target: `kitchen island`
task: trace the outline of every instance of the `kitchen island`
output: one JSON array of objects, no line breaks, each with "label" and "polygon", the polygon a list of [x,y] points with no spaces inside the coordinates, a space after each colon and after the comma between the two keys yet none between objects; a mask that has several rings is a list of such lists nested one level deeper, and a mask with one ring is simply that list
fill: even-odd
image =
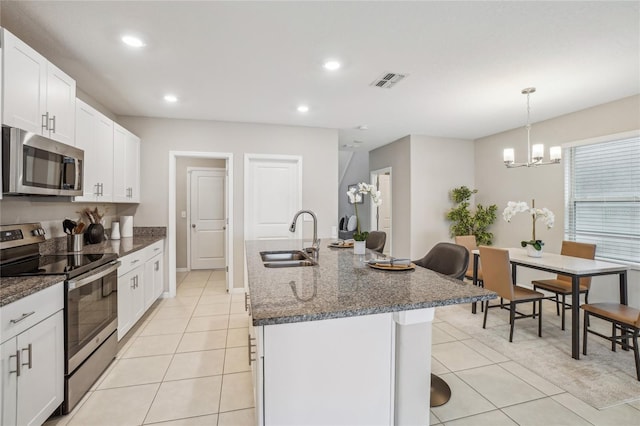
[{"label": "kitchen island", "polygon": [[272,241],[246,241],[247,282],[250,296],[250,310],[252,317],[249,348],[256,391],[256,414],[260,425],[361,424],[429,424],[431,328],[435,307],[493,299],[497,294],[419,267],[409,271],[384,271],[370,268],[366,263],[371,257],[383,257],[373,251],[358,257],[350,248],[330,248],[323,244],[319,253],[318,265],[283,268],[266,268],[259,252],[298,249],[302,248],[302,240],[276,240]]}]

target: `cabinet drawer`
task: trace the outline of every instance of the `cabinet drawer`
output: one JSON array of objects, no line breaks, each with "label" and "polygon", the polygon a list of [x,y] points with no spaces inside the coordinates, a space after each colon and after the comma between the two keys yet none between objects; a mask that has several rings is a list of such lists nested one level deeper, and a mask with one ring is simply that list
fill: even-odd
[{"label": "cabinet drawer", "polygon": [[145,258],[146,262],[152,258],[158,254],[163,253],[164,241],[163,239],[152,244],[144,249],[146,257]]},{"label": "cabinet drawer", "polygon": [[143,265],[146,259],[146,249],[142,249],[144,250],[139,250],[121,258],[120,257],[121,265],[118,269],[118,277],[123,275],[138,267]]},{"label": "cabinet drawer", "polygon": [[17,335],[60,310],[64,308],[64,292],[63,281],[45,289],[4,306],[0,310],[0,331],[1,341],[3,342]]}]

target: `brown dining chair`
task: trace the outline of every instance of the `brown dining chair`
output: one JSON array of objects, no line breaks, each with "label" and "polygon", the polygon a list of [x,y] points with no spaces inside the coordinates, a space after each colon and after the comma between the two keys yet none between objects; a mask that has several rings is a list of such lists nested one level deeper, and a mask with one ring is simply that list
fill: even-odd
[{"label": "brown dining chair", "polygon": [[[509,342],[513,341],[514,324],[516,319],[538,317],[538,336],[541,337],[542,314],[541,304],[544,294],[539,292],[513,283],[512,279],[509,256],[508,250],[484,246],[480,246],[479,249],[483,265],[484,281],[484,288],[496,292],[501,299],[500,304],[491,306],[489,305],[489,301],[484,301],[484,313],[483,328],[486,328],[487,315],[489,308],[505,308],[504,299],[509,301],[508,305],[510,312],[510,329]],[[533,302],[533,314],[524,314],[517,311],[516,306],[519,304]],[[538,314],[536,314],[535,302],[538,302]]]},{"label": "brown dining chair", "polygon": [[[640,310],[624,305],[616,303],[596,303],[592,304],[583,304],[581,307],[584,312],[583,341],[583,354],[587,356],[587,337],[589,332],[610,341],[612,351],[616,352],[616,345],[633,349],[634,353],[637,379],[640,381],[640,357],[639,352],[638,339],[640,328]],[[612,323],[612,336],[607,336],[589,328],[589,316],[591,315]],[[632,345],[628,343],[631,339]]]},{"label": "brown dining chair", "polygon": [[[572,278],[565,275],[558,274],[555,279],[541,280],[536,280],[532,281],[534,290],[541,289],[555,294],[554,301],[555,299],[557,315],[560,315],[560,306],[562,306],[561,330],[565,330],[565,311],[571,308],[571,304],[566,303],[566,296],[572,294]],[[569,241],[562,241],[561,255],[571,256],[588,259],[595,259],[596,245]],[[588,295],[591,283],[591,277],[582,277],[579,282],[579,294],[585,294],[585,303],[588,303]],[[561,295],[561,301],[557,298]],[[579,301],[574,302],[579,304]]]},{"label": "brown dining chair", "polygon": [[368,236],[366,240],[366,249],[370,249],[382,254],[383,253],[386,241],[386,233],[382,231],[371,231]]},{"label": "brown dining chair", "polygon": [[[473,280],[473,255],[472,251],[478,249],[475,236],[473,235],[466,235],[464,236],[455,236],[455,244],[457,244],[465,247],[469,253],[469,265],[465,275],[466,279]],[[480,263],[478,265],[477,278],[477,282],[479,286],[483,286],[483,280],[482,269]]]},{"label": "brown dining chair", "polygon": [[[446,242],[442,242],[435,245],[422,259],[412,261],[416,265],[431,270],[458,280],[462,280],[468,267],[469,259],[469,253],[465,248],[459,245]],[[435,407],[440,406],[448,402],[451,396],[451,390],[448,384],[440,377],[432,373],[431,378],[430,407]]]}]

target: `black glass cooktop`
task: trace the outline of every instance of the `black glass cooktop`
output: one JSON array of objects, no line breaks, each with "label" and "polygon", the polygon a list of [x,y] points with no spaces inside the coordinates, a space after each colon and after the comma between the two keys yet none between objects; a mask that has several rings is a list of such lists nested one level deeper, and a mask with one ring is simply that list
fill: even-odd
[{"label": "black glass cooktop", "polygon": [[117,255],[112,253],[104,254],[89,254],[47,255],[37,256],[19,261],[6,264],[0,267],[0,276],[5,277],[28,276],[51,275],[66,275],[67,278],[75,277],[107,263],[117,259]]}]

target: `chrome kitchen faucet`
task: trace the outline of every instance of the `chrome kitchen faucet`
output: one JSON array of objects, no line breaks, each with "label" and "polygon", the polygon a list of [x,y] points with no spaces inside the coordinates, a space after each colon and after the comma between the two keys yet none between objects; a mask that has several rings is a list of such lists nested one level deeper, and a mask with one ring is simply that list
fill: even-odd
[{"label": "chrome kitchen faucet", "polygon": [[291,224],[289,229],[292,233],[296,231],[296,223],[299,216],[304,213],[307,213],[311,215],[313,219],[313,241],[312,246],[304,250],[310,249],[313,256],[314,260],[318,259],[319,246],[320,242],[317,236],[317,218],[314,212],[310,210],[299,210],[294,216]]}]

